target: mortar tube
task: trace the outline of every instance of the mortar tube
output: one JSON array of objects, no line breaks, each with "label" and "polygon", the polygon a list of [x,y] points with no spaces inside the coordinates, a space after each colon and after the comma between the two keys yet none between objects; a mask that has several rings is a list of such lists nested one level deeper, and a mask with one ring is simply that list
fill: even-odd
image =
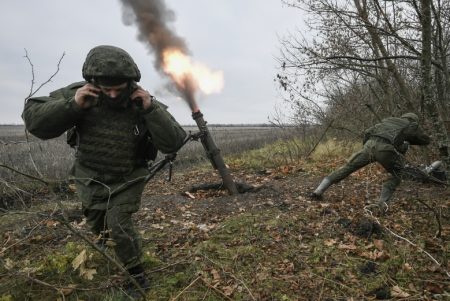
[{"label": "mortar tube", "polygon": [[192,116],[196,123],[199,129],[203,134],[200,139],[208,158],[210,159],[211,163],[215,169],[217,169],[223,181],[223,184],[228,191],[232,195],[239,194],[235,183],[229,171],[224,162],[219,150],[211,136],[207,126],[206,127],[206,122],[203,118],[203,114],[199,110],[192,113]]}]

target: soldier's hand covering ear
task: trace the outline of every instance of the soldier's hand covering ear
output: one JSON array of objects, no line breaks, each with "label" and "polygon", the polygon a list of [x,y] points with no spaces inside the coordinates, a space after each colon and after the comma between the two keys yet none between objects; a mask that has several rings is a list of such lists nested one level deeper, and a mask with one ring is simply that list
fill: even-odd
[{"label": "soldier's hand covering ear", "polygon": [[87,109],[95,105],[99,94],[101,92],[100,88],[97,87],[92,84],[89,83],[78,89],[77,90],[74,97],[75,98],[75,102],[83,109]]},{"label": "soldier's hand covering ear", "polygon": [[145,110],[146,110],[151,107],[152,102],[152,98],[153,98],[149,92],[143,89],[141,88],[143,87],[138,86],[138,88],[132,93],[130,99],[134,102],[139,106],[140,106]]},{"label": "soldier's hand covering ear", "polygon": [[408,151],[410,143],[406,141],[404,141],[402,145],[399,146],[397,150],[402,154],[404,154]]}]

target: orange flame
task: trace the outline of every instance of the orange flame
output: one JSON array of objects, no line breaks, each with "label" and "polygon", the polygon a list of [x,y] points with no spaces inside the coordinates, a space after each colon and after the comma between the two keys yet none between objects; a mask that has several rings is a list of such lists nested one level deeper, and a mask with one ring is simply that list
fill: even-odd
[{"label": "orange flame", "polygon": [[212,71],[206,66],[191,60],[191,58],[178,49],[174,48],[169,48],[163,51],[163,62],[162,66],[165,73],[169,75],[181,89],[190,89],[186,86],[187,78],[195,83],[195,88],[206,94],[217,93],[223,89],[224,85],[223,71]]}]

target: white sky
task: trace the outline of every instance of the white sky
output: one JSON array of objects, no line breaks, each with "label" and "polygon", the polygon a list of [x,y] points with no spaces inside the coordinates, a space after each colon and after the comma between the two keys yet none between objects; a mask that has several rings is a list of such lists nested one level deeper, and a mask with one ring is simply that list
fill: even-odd
[{"label": "white sky", "polygon": [[[81,68],[87,53],[93,47],[106,44],[120,47],[129,52],[136,62],[142,73],[141,85],[169,107],[170,111],[181,124],[193,124],[189,108],[185,102],[167,92],[164,84],[168,81],[153,69],[153,54],[148,53],[146,46],[136,39],[137,28],[123,25],[121,5],[118,0],[41,0],[37,1],[15,0],[2,0],[0,15],[0,107],[0,124],[22,123],[21,116],[24,99],[29,93],[32,78],[30,65],[24,57],[26,48],[34,66],[36,86],[46,80],[55,72],[58,61],[64,51],[66,53],[55,79],[36,94],[41,96],[73,82],[82,81]],[[277,105],[281,103],[277,85],[273,80],[278,70],[276,59],[280,49],[279,37],[302,28],[303,22],[301,11],[283,5],[280,0],[166,0],[167,6],[175,12],[176,20],[172,25],[175,32],[186,41],[194,60],[204,63],[214,70],[224,71],[225,87],[221,93],[200,97],[198,102],[206,120],[210,123],[234,124],[241,123],[266,123]]]}]

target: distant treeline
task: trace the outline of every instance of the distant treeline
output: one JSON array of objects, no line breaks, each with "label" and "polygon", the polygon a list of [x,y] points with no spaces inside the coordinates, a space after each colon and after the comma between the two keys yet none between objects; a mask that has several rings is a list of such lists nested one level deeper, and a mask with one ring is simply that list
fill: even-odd
[{"label": "distant treeline", "polygon": [[[215,127],[279,127],[279,125],[270,124],[266,123],[246,124],[209,124],[208,122],[208,126]],[[19,127],[23,128],[25,126],[22,124],[1,124],[0,122],[0,127]],[[286,127],[295,127],[299,125],[297,124],[284,124],[281,126]],[[181,126],[191,127],[196,126],[196,124],[186,124]]]},{"label": "distant treeline", "polygon": [[[269,123],[251,124],[211,124],[207,123],[208,127],[265,127],[269,128],[274,127],[280,127],[280,125],[268,124]],[[298,127],[298,124],[284,124],[281,126],[286,127]],[[184,125],[182,126],[189,127],[193,127],[197,126],[194,124],[190,124],[192,125]]]}]

